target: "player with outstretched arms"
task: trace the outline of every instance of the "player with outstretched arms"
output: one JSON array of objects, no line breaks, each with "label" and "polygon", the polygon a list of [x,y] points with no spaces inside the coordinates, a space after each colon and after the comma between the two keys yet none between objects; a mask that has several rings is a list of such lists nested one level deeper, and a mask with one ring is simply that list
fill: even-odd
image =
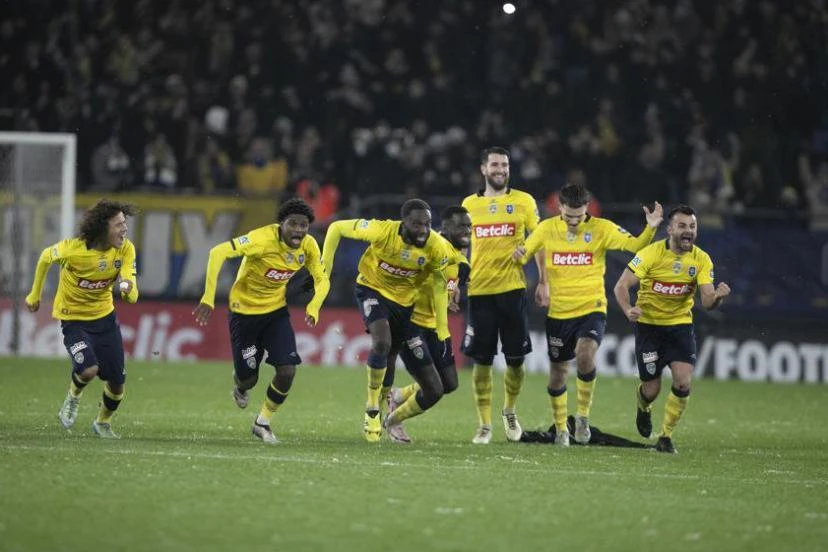
[{"label": "player with outstretched arms", "polygon": [[[414,303],[420,287],[430,281],[437,315],[437,337],[442,341],[448,337],[445,265],[464,261],[463,255],[449,250],[444,239],[430,229],[431,211],[427,203],[419,199],[409,199],[401,207],[401,220],[352,219],[335,222],[329,226],[323,247],[323,261],[327,271],[331,270],[339,242],[342,237],[368,242],[369,246],[359,261],[355,290],[355,297],[372,342],[367,361],[367,397],[362,434],[368,442],[378,442],[382,432],[380,409],[383,382],[392,346],[398,345],[408,349],[421,366],[426,367],[432,364],[428,350],[421,337],[413,331],[410,322]],[[428,393],[423,404],[417,403],[421,409],[429,408],[440,397],[435,393]]]},{"label": "player with outstretched arms", "polygon": [[[725,283],[714,284],[714,267],[708,254],[695,245],[698,230],[695,211],[687,205],[681,205],[668,212],[668,239],[659,241],[642,249],[630,262],[615,285],[614,294],[623,312],[634,323],[635,337],[635,353],[641,382],[637,389],[637,407],[636,426],[642,437],[649,438],[652,432],[651,405],[660,392],[662,369],[669,365],[673,383],[665,405],[663,422],[655,449],[661,452],[677,453],[671,437],[686,407],[689,398],[692,372],[696,361],[696,346],[692,312],[696,290],[700,291],[701,305],[708,310],[717,308],[730,293],[730,287]],[[637,287],[638,291],[636,305],[631,305],[630,290]]]},{"label": "player with outstretched arms", "polygon": [[57,417],[65,429],[69,429],[75,424],[82,394],[87,385],[97,376],[104,382],[101,405],[97,416],[92,424],[93,432],[103,438],[118,438],[111,428],[111,419],[123,399],[126,376],[125,359],[122,336],[113,301],[113,289],[127,302],[136,303],[138,296],[135,246],[126,236],[128,229],[126,217],[136,215],[137,209],[131,204],[102,199],[83,214],[78,237],[61,241],[43,250],[36,267],[32,289],[25,299],[28,310],[35,313],[39,308],[44,281],[51,264],[60,265],[60,277],[51,315],[60,321],[65,346],[72,362],[72,369],[69,390]]},{"label": "player with outstretched arms", "polygon": [[566,184],[559,193],[561,215],[543,221],[527,240],[525,246],[519,246],[514,255],[514,260],[524,263],[540,249],[545,255],[546,285],[539,283],[536,295],[543,307],[547,304],[546,333],[550,363],[549,383],[547,387],[556,431],[556,445],[569,446],[569,434],[567,428],[567,374],[570,361],[575,359],[577,372],[577,406],[574,437],[577,442],[585,444],[590,440],[589,417],[596,380],[595,356],[605,331],[607,306],[604,282],[607,250],[621,250],[634,253],[650,243],[663,217],[662,207],[657,201],[652,211],[644,207],[647,225],[640,235],[635,236],[608,220],[588,215],[587,211],[591,197],[589,191],[581,184]]},{"label": "player with outstretched arms", "polygon": [[284,202],[278,210],[277,223],[262,227],[211,248],[208,260],[204,293],[193,314],[200,325],[206,325],[213,310],[217,279],[222,265],[227,258],[244,257],[229,295],[229,328],[234,367],[234,382],[233,396],[237,407],[246,408],[249,400],[249,391],[257,384],[260,365],[266,351],[268,364],[274,366],[275,374],[269,384],[263,404],[252,426],[252,434],[269,445],[280,442],[271,429],[272,417],[285,401],[294,381],[297,365],[301,364],[286,300],[287,283],[304,266],[313,278],[314,295],[306,307],[305,322],[312,327],[318,323],[320,309],[330,289],[329,279],[323,268],[318,243],[307,233],[314,218],[313,210],[302,199],[294,198]]}]

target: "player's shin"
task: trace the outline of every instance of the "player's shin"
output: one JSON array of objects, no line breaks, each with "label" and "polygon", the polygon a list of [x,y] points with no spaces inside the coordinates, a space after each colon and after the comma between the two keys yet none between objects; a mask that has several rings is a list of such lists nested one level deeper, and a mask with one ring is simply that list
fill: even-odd
[{"label": "player's shin", "polygon": [[491,411],[492,391],[493,386],[492,377],[492,365],[483,365],[475,363],[473,367],[473,375],[472,373],[474,395],[479,419],[479,425],[484,426],[491,426],[492,415]]},{"label": "player's shin", "polygon": [[69,394],[75,399],[80,399],[86,386],[87,386],[89,382],[82,379],[78,373],[72,371],[69,390]]},{"label": "player's shin", "polygon": [[520,393],[525,375],[524,365],[522,363],[515,366],[507,365],[504,377],[504,390],[505,394],[504,401],[504,410],[509,411],[514,411],[517,399]]},{"label": "player's shin", "polygon": [[547,387],[553,418],[553,422],[558,432],[568,431],[566,423],[567,419],[567,388],[565,384],[561,388],[555,389]]},{"label": "player's shin", "polygon": [[99,412],[96,419],[96,422],[101,423],[110,423],[112,417],[114,413],[118,408],[123,398],[124,393],[114,393],[110,388],[108,384],[105,384],[102,395],[102,399]]},{"label": "player's shin", "polygon": [[596,383],[596,375],[597,371],[594,367],[591,372],[583,374],[579,372],[577,375],[576,385],[577,395],[577,403],[576,412],[578,416],[587,417],[589,416]]},{"label": "player's shin", "polygon": [[380,397],[386,370],[387,357],[383,355],[379,355],[372,352],[368,355],[367,370],[367,391],[366,412],[379,412]]},{"label": "player's shin", "polygon": [[661,434],[664,437],[672,437],[672,434],[682,415],[688,403],[690,393],[689,389],[683,390],[672,387],[665,404],[664,417]]},{"label": "player's shin", "polygon": [[271,382],[266,392],[266,396],[256,421],[258,424],[270,425],[270,421],[275,413],[288,397],[288,391],[283,391],[278,388],[275,382]]}]

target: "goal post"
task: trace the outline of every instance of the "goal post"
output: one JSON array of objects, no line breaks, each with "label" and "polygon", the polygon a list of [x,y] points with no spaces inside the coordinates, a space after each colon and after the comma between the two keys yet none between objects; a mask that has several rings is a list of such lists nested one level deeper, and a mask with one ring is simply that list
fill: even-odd
[{"label": "goal post", "polygon": [[[23,321],[24,299],[30,285],[33,272],[40,251],[49,244],[73,236],[75,229],[76,157],[76,135],[67,133],[0,132],[0,227],[0,354],[37,354],[26,339]],[[53,274],[48,285],[51,289],[56,281]]]}]

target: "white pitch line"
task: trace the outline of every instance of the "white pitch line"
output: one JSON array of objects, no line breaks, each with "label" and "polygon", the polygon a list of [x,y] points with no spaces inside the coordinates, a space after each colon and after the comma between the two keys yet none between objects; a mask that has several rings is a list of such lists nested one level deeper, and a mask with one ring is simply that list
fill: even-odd
[{"label": "white pitch line", "polygon": [[[161,451],[130,449],[110,449],[104,453],[141,456],[149,456],[194,459],[229,460],[233,461],[250,460],[277,463],[289,463],[312,464],[335,467],[356,467],[363,468],[368,464],[363,461],[355,461],[338,457],[324,458],[317,458],[305,456],[296,456],[252,454],[233,454],[173,451]],[[828,479],[803,480],[776,478],[746,478],[715,475],[696,475],[676,473],[629,472],[568,469],[555,466],[554,474],[578,475],[583,476],[620,477],[618,476],[664,479],[699,480],[714,480],[747,483],[813,485],[828,485]],[[377,462],[377,466],[409,469],[413,468],[430,470],[441,469],[461,471],[479,471],[483,469],[500,469],[505,465],[512,465],[516,462],[493,462],[449,465],[438,463],[413,463],[390,461]],[[71,449],[25,445],[10,445],[1,448],[7,450],[47,452],[58,454],[76,450]],[[521,462],[520,471],[549,475],[549,466],[530,467]],[[272,448],[284,451],[285,447],[280,445]]]}]

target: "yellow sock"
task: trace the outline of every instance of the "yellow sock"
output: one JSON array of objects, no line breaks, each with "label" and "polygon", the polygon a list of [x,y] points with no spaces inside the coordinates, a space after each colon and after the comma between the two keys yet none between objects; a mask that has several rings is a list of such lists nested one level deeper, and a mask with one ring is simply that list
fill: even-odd
[{"label": "yellow sock", "polygon": [[398,423],[418,415],[424,412],[416,400],[416,394],[411,394],[402,405],[390,415],[391,420],[390,420],[389,424],[394,423]]},{"label": "yellow sock", "polygon": [[589,417],[595,387],[597,379],[595,368],[593,371],[587,374],[578,374],[576,381],[577,401],[576,413],[580,416]]},{"label": "yellow sock", "polygon": [[562,388],[555,390],[547,388],[552,412],[553,421],[557,432],[567,431],[567,390],[565,384]]},{"label": "yellow sock", "polygon": [[271,381],[271,383],[267,391],[265,399],[259,413],[259,419],[265,421],[269,424],[271,419],[274,414],[284,402],[286,400],[288,393],[280,391]]},{"label": "yellow sock", "polygon": [[493,385],[492,378],[492,366],[480,365],[475,363],[473,367],[473,388],[477,411],[480,425],[491,426],[491,411],[492,389]]},{"label": "yellow sock", "polygon": [[651,411],[651,407],[652,401],[647,401],[644,397],[642,393],[642,384],[638,384],[636,395],[637,400],[637,404],[639,409],[647,412]]},{"label": "yellow sock", "polygon": [[504,387],[505,391],[504,404],[504,409],[514,409],[518,397],[520,393],[525,373],[523,364],[515,367],[507,366],[504,378]]},{"label": "yellow sock", "polygon": [[416,383],[412,383],[400,389],[400,395],[403,401],[406,401],[418,391],[421,387]]},{"label": "yellow sock", "polygon": [[383,385],[380,392],[379,403],[383,411],[386,404],[387,406],[387,398],[393,387],[391,386]]},{"label": "yellow sock", "polygon": [[379,410],[380,395],[385,374],[386,368],[381,368],[377,369],[369,366],[367,369],[367,376],[368,380],[367,387],[367,397],[366,410]]},{"label": "yellow sock", "polygon": [[681,417],[687,405],[689,398],[689,391],[686,392],[678,391],[674,388],[672,388],[665,405],[664,415],[664,419],[662,427],[661,436],[667,437],[671,437],[673,432]]},{"label": "yellow sock", "polygon": [[96,419],[97,423],[109,423],[114,413],[117,409],[124,396],[124,393],[116,394],[111,391],[108,385],[105,385],[103,390],[102,399],[99,412]]},{"label": "yellow sock", "polygon": [[69,393],[73,398],[77,399],[81,398],[84,390],[88,383],[83,381],[75,372],[73,372],[70,381]]}]

